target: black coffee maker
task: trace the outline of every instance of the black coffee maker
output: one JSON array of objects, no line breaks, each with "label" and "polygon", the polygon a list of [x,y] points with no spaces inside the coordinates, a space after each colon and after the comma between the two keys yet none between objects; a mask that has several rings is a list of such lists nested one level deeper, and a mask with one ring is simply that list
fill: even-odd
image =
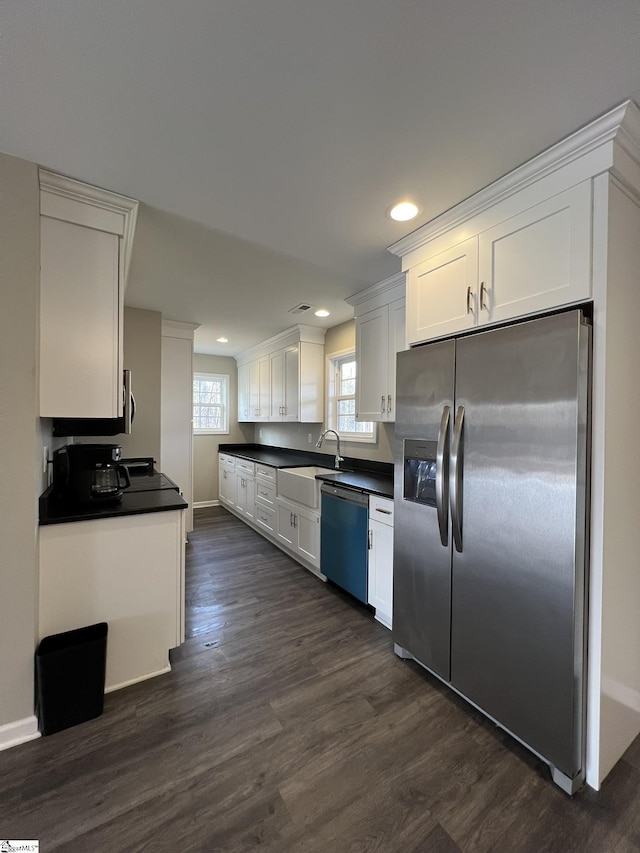
[{"label": "black coffee maker", "polygon": [[71,503],[83,505],[98,503],[118,502],[122,497],[123,489],[130,486],[129,474],[125,466],[120,464],[121,450],[120,445],[104,444],[70,444],[54,452],[53,467],[53,488],[60,498]]}]

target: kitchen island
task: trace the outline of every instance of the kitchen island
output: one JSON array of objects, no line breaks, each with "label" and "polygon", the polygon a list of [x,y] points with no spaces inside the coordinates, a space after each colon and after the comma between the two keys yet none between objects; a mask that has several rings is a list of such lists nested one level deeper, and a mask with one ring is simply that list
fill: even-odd
[{"label": "kitchen island", "polygon": [[170,671],[169,650],[180,644],[184,637],[184,511],[187,506],[176,485],[154,471],[155,480],[147,479],[145,489],[132,477],[133,488],[126,491],[119,502],[78,508],[56,499],[50,488],[40,498],[40,529],[39,638],[103,621],[109,624],[105,688],[107,692]]}]

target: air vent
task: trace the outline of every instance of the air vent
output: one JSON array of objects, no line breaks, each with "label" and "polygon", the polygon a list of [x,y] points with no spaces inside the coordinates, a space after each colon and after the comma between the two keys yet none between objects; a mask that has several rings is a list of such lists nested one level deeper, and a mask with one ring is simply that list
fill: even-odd
[{"label": "air vent", "polygon": [[305,303],[301,303],[294,307],[295,308],[289,309],[288,313],[297,314],[303,313],[311,309],[313,306]]}]

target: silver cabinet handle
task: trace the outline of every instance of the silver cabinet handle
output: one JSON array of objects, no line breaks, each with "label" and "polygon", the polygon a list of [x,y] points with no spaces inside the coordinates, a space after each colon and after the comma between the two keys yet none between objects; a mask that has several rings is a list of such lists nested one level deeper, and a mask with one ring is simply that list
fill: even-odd
[{"label": "silver cabinet handle", "polygon": [[471,286],[467,286],[466,307],[466,313],[468,314],[473,313],[472,304],[471,306],[472,298],[472,290]]},{"label": "silver cabinet handle", "polygon": [[375,511],[383,514],[390,515],[392,514],[392,511],[380,508],[376,508],[376,510]]},{"label": "silver cabinet handle", "polygon": [[390,394],[389,394],[387,398],[387,409],[388,413],[391,413],[392,407],[392,403],[391,405],[392,398]]},{"label": "silver cabinet handle", "polygon": [[385,412],[385,395],[382,395],[381,398],[381,414]]},{"label": "silver cabinet handle", "polygon": [[460,406],[457,411],[455,420],[451,452],[450,485],[450,496],[453,540],[457,551],[461,553],[463,549],[462,536],[462,486],[463,464],[463,449],[462,436],[465,411],[464,406]]},{"label": "silver cabinet handle", "polygon": [[293,516],[293,527],[296,528],[297,526],[297,514],[294,513]]},{"label": "silver cabinet handle", "polygon": [[480,309],[483,310],[483,309],[488,311],[487,294],[488,292],[484,280],[480,286]]},{"label": "silver cabinet handle", "polygon": [[436,480],[435,484],[436,494],[436,507],[441,544],[446,547],[448,543],[448,484],[449,474],[448,470],[449,464],[448,452],[449,438],[450,406],[444,406],[439,430],[436,453]]},{"label": "silver cabinet handle", "polygon": [[373,545],[372,547],[373,532],[370,528],[368,531],[368,550],[372,550]]}]

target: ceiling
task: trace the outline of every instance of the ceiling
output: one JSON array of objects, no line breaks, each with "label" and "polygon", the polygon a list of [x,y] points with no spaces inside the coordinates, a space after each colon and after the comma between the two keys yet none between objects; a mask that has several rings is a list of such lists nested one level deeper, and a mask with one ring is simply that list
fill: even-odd
[{"label": "ceiling", "polygon": [[[328,327],[353,316],[343,298],[400,270],[400,260],[386,251],[388,245],[627,98],[640,101],[640,0],[292,0],[5,0],[0,6],[0,150],[142,201],[126,302],[130,305],[158,310],[171,318],[200,323],[195,342],[197,351],[232,354],[299,321]],[[386,215],[387,207],[404,196],[414,197],[424,209],[414,224],[393,223]],[[287,312],[301,301],[332,311],[327,321]],[[226,346],[215,342],[223,333],[231,340]]]}]

